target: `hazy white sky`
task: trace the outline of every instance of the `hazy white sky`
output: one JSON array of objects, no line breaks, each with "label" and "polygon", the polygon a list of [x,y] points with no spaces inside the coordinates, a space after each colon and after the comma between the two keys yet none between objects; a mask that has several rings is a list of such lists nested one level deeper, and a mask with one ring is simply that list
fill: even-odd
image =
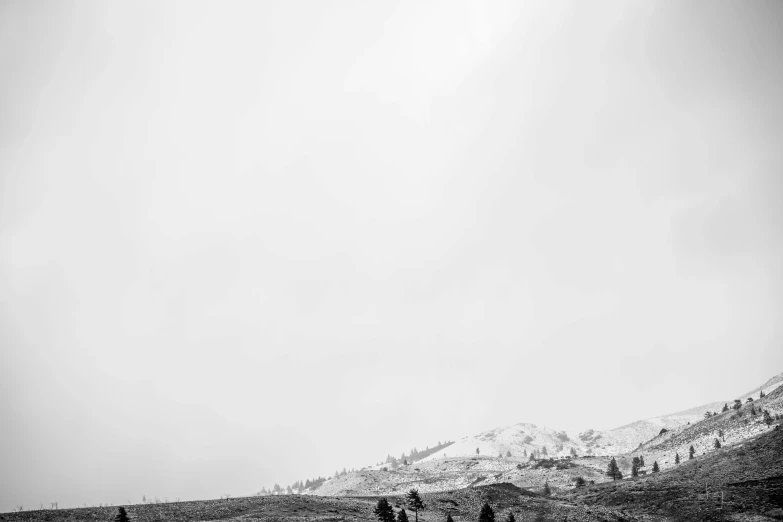
[{"label": "hazy white sky", "polygon": [[519,421],[566,429],[606,428],[740,394],[783,370],[783,209],[783,66],[783,2],[770,1],[434,2],[137,2],[0,0],[0,511],[58,500],[61,506],[139,501],[142,495],[186,499],[236,495],[371,463],[393,454]]}]

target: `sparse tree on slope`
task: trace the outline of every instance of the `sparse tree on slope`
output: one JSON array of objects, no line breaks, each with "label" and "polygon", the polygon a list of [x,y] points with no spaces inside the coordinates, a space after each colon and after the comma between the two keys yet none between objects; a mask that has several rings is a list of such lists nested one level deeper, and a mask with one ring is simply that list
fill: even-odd
[{"label": "sparse tree on slope", "polygon": [[129,522],[130,520],[124,507],[123,508],[122,506],[118,508],[118,512],[115,516],[114,518],[114,522]]},{"label": "sparse tree on slope", "polygon": [[723,408],[722,411],[722,412],[726,412],[729,411],[729,408],[727,403],[725,403]]},{"label": "sparse tree on slope", "polygon": [[544,496],[551,496],[551,490],[548,484],[548,481],[546,481],[544,486],[543,491]]},{"label": "sparse tree on slope", "polygon": [[760,393],[759,399],[761,399],[765,397],[766,396],[763,390],[761,390]]},{"label": "sparse tree on slope", "polygon": [[417,489],[411,489],[406,496],[407,502],[409,507],[414,510],[415,514],[415,521],[418,522],[418,511],[425,507],[419,494]]},{"label": "sparse tree on slope", "polygon": [[404,508],[402,508],[397,514],[397,522],[408,522],[408,519],[407,514]]},{"label": "sparse tree on slope", "polygon": [[763,419],[765,423],[769,426],[773,424],[773,420],[770,413],[767,409],[763,409]]},{"label": "sparse tree on slope", "polygon": [[607,470],[606,475],[612,477],[614,481],[621,476],[619,468],[614,457],[609,462]]},{"label": "sparse tree on slope", "polygon": [[675,464],[679,464],[680,462],[680,457],[678,453],[679,452],[676,452],[675,459]]},{"label": "sparse tree on slope", "polygon": [[756,413],[755,405],[752,404],[751,411],[751,415],[754,416],[755,416],[757,412]]},{"label": "sparse tree on slope", "polygon": [[511,450],[507,450],[506,457],[510,457],[508,458],[512,457],[512,455],[510,451]]},{"label": "sparse tree on slope", "polygon": [[656,473],[660,471],[660,468],[657,462],[658,461],[654,461],[653,468],[652,467],[652,472]]},{"label": "sparse tree on slope", "polygon": [[644,459],[642,455],[639,456],[640,463],[640,467],[644,467],[645,465]]},{"label": "sparse tree on slope", "polygon": [[639,465],[639,459],[638,457],[634,457],[632,463],[631,472],[631,476],[634,477],[638,477]]},{"label": "sparse tree on slope", "polygon": [[689,449],[689,460],[691,460],[694,458],[695,450],[692,444]]},{"label": "sparse tree on slope", "polygon": [[485,502],[481,509],[479,516],[479,522],[495,522],[495,517],[494,512],[488,502]]},{"label": "sparse tree on slope", "polygon": [[476,455],[479,455],[480,453],[480,451],[478,447],[476,449]]},{"label": "sparse tree on slope", "polygon": [[715,449],[719,449],[721,448],[721,444],[720,440],[716,438],[714,441],[714,445]]},{"label": "sparse tree on slope", "polygon": [[389,504],[387,499],[384,497],[379,500],[374,510],[374,513],[380,522],[395,522],[395,517],[393,509]]}]

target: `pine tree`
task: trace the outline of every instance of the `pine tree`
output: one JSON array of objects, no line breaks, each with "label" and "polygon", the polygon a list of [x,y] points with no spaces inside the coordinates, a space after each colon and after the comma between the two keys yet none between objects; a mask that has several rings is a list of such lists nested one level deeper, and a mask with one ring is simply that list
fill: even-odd
[{"label": "pine tree", "polygon": [[723,408],[722,411],[722,412],[726,412],[729,411],[729,408],[727,403],[725,403]]},{"label": "pine tree", "polygon": [[495,522],[495,517],[494,512],[489,504],[485,502],[481,509],[479,516],[479,522]]},{"label": "pine tree", "polygon": [[445,522],[454,522],[452,517],[450,513],[449,514],[448,512],[447,517]]},{"label": "pine tree", "polygon": [[417,489],[411,489],[406,496],[407,502],[409,507],[414,510],[415,514],[415,521],[418,522],[418,510],[424,509],[424,505],[420,496]]},{"label": "pine tree", "polygon": [[658,465],[657,461],[654,461],[653,468],[652,467],[652,472],[656,473],[660,471],[659,465]]},{"label": "pine tree", "polygon": [[476,449],[476,455],[479,455],[480,453],[480,451],[478,447]]},{"label": "pine tree", "polygon": [[374,510],[374,513],[380,522],[395,522],[395,517],[393,509],[389,504],[387,499],[384,497],[379,500]]},{"label": "pine tree", "polygon": [[759,399],[761,399],[765,397],[766,396],[764,392],[763,393],[763,389],[762,391],[761,389]]},{"label": "pine tree", "polygon": [[755,405],[752,404],[751,411],[751,415],[754,416],[756,415],[756,412]]},{"label": "pine tree", "polygon": [[767,409],[763,409],[763,419],[765,423],[769,426],[773,424],[773,420],[770,413]]},{"label": "pine tree", "polygon": [[408,522],[408,519],[407,514],[404,508],[403,508],[398,512],[397,517],[397,522]]},{"label": "pine tree", "polygon": [[645,466],[644,459],[642,455],[639,456],[640,462],[640,467],[644,467]]},{"label": "pine tree", "polygon": [[130,520],[124,507],[123,508],[122,506],[118,508],[118,512],[115,516],[114,518],[114,522],[130,522]]},{"label": "pine tree", "polygon": [[633,477],[638,477],[639,465],[640,462],[638,457],[634,457],[632,462],[631,475]]},{"label": "pine tree", "polygon": [[512,457],[512,455],[510,451],[511,450],[507,450],[506,457]]},{"label": "pine tree", "polygon": [[694,458],[695,450],[692,444],[689,449],[689,460],[691,460]]},{"label": "pine tree", "polygon": [[716,438],[714,442],[714,445],[715,449],[719,449],[721,448],[721,444],[720,440]]},{"label": "pine tree", "polygon": [[680,462],[680,457],[678,453],[678,451],[675,456],[675,464],[679,464]]},{"label": "pine tree", "polygon": [[543,491],[544,496],[551,496],[551,490],[548,484],[548,481],[546,481],[544,486]]},{"label": "pine tree", "polygon": [[619,468],[614,457],[609,462],[607,470],[606,475],[612,477],[616,481],[620,473]]},{"label": "pine tree", "polygon": [[513,513],[514,512],[509,511],[506,520],[506,522],[515,522],[515,517]]}]

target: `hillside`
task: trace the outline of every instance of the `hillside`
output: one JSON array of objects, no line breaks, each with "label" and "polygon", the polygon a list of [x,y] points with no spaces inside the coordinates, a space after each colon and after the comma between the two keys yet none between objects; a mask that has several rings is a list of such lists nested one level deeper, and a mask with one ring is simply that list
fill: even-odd
[{"label": "hillside", "polygon": [[[582,488],[576,488],[565,494],[563,498],[582,504],[603,506],[639,514],[663,516],[667,520],[758,520],[783,519],[783,430],[776,426],[731,447],[714,451],[659,473]],[[744,513],[745,517],[737,519],[737,513]],[[765,518],[750,518],[751,513]]]},{"label": "hillside", "polygon": [[[662,429],[673,431],[702,420],[706,411],[719,411],[725,403],[734,403],[732,399],[705,404],[670,414],[637,421],[611,430],[598,430],[588,429],[577,433],[547,428],[525,423],[493,429],[471,437],[465,437],[447,449],[433,454],[425,460],[434,460],[449,456],[474,456],[477,447],[482,455],[493,456],[510,451],[512,455],[523,456],[535,450],[547,449],[547,456],[569,456],[572,448],[579,455],[616,455],[631,452],[640,445],[656,437]],[[768,395],[783,384],[783,372],[770,379],[761,386],[743,394],[738,397],[744,404],[748,397],[757,397],[762,389]]]},{"label": "hillside", "polygon": [[[218,521],[231,522],[296,520],[302,522],[364,522],[377,519],[372,512],[379,497],[344,498],[285,495],[238,498],[226,500],[199,501],[163,504],[125,506],[132,522],[209,522]],[[567,520],[571,522],[631,522],[639,519],[624,514],[615,509],[598,506],[584,507],[557,499],[548,499],[508,484],[492,485],[447,492],[421,495],[426,508],[418,513],[419,522],[443,522],[449,513],[456,522],[476,521],[482,505],[486,502],[492,506],[498,521],[503,520],[512,511],[519,522],[529,522],[548,520]],[[111,520],[117,511],[116,507],[32,511],[0,514],[2,522],[72,522],[89,520],[102,521]],[[402,496],[388,496],[395,513],[406,505]],[[410,520],[414,520],[412,511],[408,509]]]},{"label": "hillside", "polygon": [[[546,481],[556,490],[572,488],[576,476],[599,483],[609,480],[604,473],[610,457],[615,456],[622,472],[629,476],[632,456],[643,455],[647,466],[641,470],[647,472],[656,459],[663,470],[674,466],[674,454],[679,451],[681,458],[687,458],[689,448],[692,443],[699,456],[712,451],[715,435],[722,429],[725,445],[743,441],[768,429],[761,416],[746,414],[751,408],[747,404],[739,410],[704,418],[704,412],[720,410],[724,404],[734,400],[712,403],[667,415],[639,421],[611,430],[601,431],[591,430],[575,433],[524,423],[498,428],[456,441],[412,465],[395,467],[380,465],[331,478],[318,487],[303,493],[319,495],[364,495],[401,494],[414,487],[426,492],[446,491],[474,486],[507,483],[538,492]],[[755,407],[768,408],[772,414],[783,413],[783,374],[778,374],[760,387],[740,396],[743,401],[763,390],[768,396],[754,401]],[[545,467],[529,458],[532,453],[539,459],[555,458],[554,465]],[[661,435],[662,428],[668,431]]]}]

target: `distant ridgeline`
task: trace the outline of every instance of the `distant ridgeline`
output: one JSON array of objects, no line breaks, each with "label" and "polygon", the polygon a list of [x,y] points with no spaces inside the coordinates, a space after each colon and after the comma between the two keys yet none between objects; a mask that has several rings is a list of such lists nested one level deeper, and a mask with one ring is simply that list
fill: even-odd
[{"label": "distant ridgeline", "polygon": [[[345,468],[341,471],[337,471],[330,477],[319,477],[302,481],[297,481],[290,485],[283,487],[278,484],[269,489],[263,487],[256,495],[300,494],[316,490],[328,480],[347,475],[349,471]],[[381,466],[388,463],[392,469],[396,469],[399,465],[404,465],[419,461],[453,444],[455,441],[448,441],[443,443],[439,442],[437,446],[420,451],[414,447],[407,455],[404,452],[399,459],[388,455],[385,462],[380,462],[376,465]],[[351,472],[356,471],[352,468]]]},{"label": "distant ridgeline", "polygon": [[432,448],[427,447],[425,450],[419,451],[415,448],[411,449],[407,456],[404,452],[398,459],[390,455],[389,454],[383,463],[379,463],[378,465],[384,464],[389,464],[392,469],[396,468],[400,465],[410,464],[414,462],[419,461],[455,443],[452,441],[448,441],[443,443],[439,442],[438,445]]}]

